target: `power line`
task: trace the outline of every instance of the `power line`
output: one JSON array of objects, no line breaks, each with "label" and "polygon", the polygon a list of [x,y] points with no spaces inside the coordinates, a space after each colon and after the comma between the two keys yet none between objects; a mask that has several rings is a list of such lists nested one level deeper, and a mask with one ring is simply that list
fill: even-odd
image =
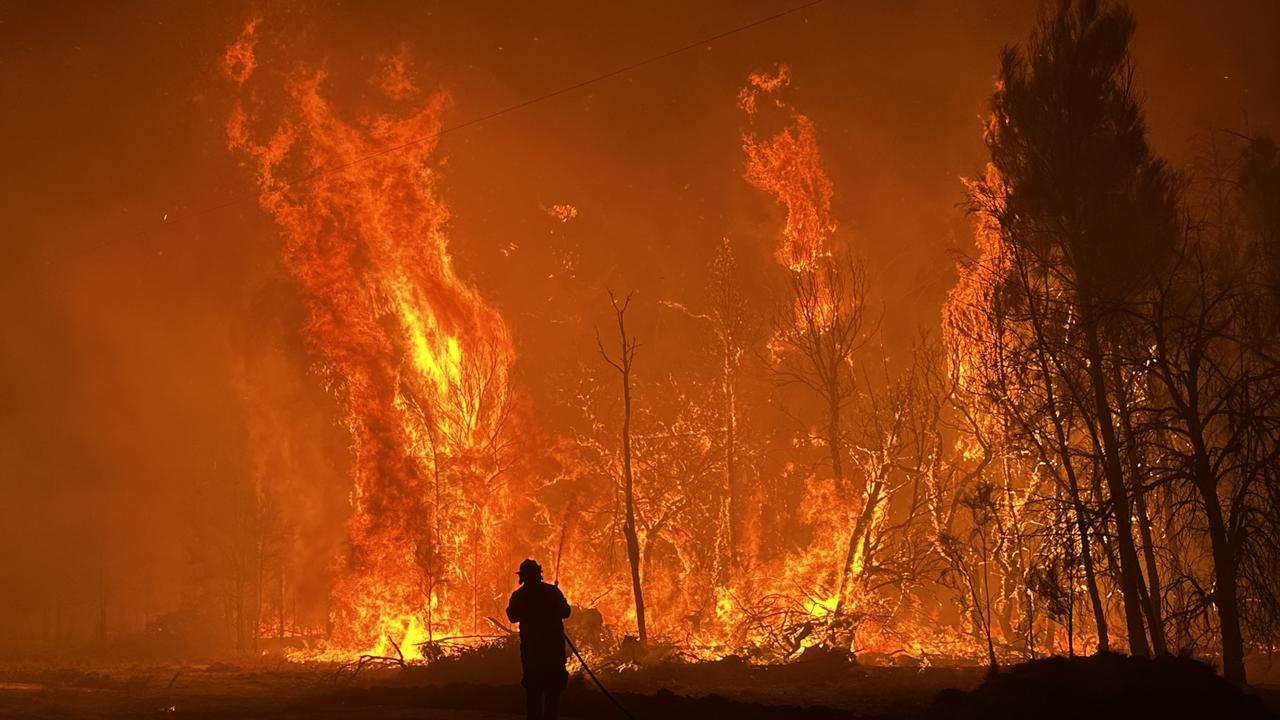
[{"label": "power line", "polygon": [[[285,183],[291,186],[336,173],[370,160],[434,140],[444,135],[471,127],[621,75],[745,31],[758,27],[819,5],[826,0],[811,0],[806,2],[667,51],[631,63],[572,84],[516,103],[454,125],[444,127],[433,133],[373,152],[338,165],[320,168]],[[257,197],[257,193],[244,192],[234,195],[224,202],[201,209],[171,217],[167,215],[157,224],[120,237],[121,241],[132,240],[151,232],[208,215]]]}]

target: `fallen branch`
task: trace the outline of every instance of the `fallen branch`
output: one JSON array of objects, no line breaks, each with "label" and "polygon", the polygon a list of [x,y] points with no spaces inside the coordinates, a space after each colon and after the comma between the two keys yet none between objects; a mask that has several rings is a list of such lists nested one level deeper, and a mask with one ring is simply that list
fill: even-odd
[{"label": "fallen branch", "polygon": [[408,665],[404,658],[400,645],[388,634],[387,639],[396,652],[396,657],[363,654],[355,661],[340,665],[335,672],[335,678],[339,678],[350,669],[351,673],[347,680],[353,679],[365,668],[371,666],[396,667],[407,669]]},{"label": "fallen branch", "polygon": [[516,630],[506,625],[493,616],[486,616],[486,620],[496,627],[509,635],[513,635],[517,633]]}]

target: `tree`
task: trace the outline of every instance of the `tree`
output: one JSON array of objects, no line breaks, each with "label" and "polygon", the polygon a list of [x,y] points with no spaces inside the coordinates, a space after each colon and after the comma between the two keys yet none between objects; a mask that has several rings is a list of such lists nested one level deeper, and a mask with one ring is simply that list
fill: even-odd
[{"label": "tree", "polygon": [[1146,268],[1161,261],[1177,236],[1177,178],[1150,150],[1128,53],[1135,22],[1126,9],[1092,0],[1062,1],[1042,14],[1026,48],[1006,48],[1002,58],[999,87],[992,99],[993,118],[986,140],[993,164],[1004,182],[1004,203],[995,216],[1006,240],[1030,261],[1043,266],[1069,304],[1082,355],[1085,394],[1097,440],[1102,475],[1108,492],[1130,648],[1135,655],[1149,655],[1141,592],[1141,568],[1132,532],[1131,479],[1126,477],[1113,403],[1116,394],[1107,370],[1120,309],[1143,284]]},{"label": "tree", "polygon": [[721,553],[728,559],[720,568],[720,574],[742,569],[742,554],[745,537],[744,526],[745,493],[741,481],[741,440],[739,386],[747,332],[743,298],[737,283],[737,261],[728,237],[724,237],[719,245],[711,268],[710,307],[706,313],[695,312],[681,303],[663,301],[662,305],[681,312],[693,319],[704,321],[710,325],[716,339],[718,402],[719,407],[718,428],[720,436],[715,442],[723,446],[722,468],[724,476],[722,517],[719,523],[723,528]]},{"label": "tree", "polygon": [[738,383],[744,351],[745,319],[743,313],[743,298],[737,286],[737,263],[729,240],[726,236],[718,249],[713,268],[713,286],[714,298],[710,315],[719,346],[721,365],[721,392],[724,453],[725,493],[725,538],[731,571],[742,567],[740,555],[744,538],[742,529],[743,521],[744,492],[742,488],[738,446],[740,433],[739,420]]},{"label": "tree", "polygon": [[605,361],[619,373],[623,392],[623,419],[621,432],[622,454],[622,475],[625,510],[624,533],[630,567],[638,636],[641,645],[647,643],[647,633],[641,577],[641,554],[636,519],[634,482],[632,469],[631,406],[631,383],[632,369],[638,345],[634,337],[628,337],[625,325],[625,315],[631,300],[630,294],[620,302],[611,291],[610,300],[619,333],[620,350],[616,361],[605,349],[602,341],[597,333],[598,350]]},{"label": "tree", "polygon": [[[1155,472],[1176,492],[1175,508],[1196,508],[1202,519],[1178,517],[1180,527],[1202,528],[1207,537],[1213,581],[1202,607],[1215,607],[1225,678],[1238,683],[1245,682],[1244,607],[1267,607],[1270,593],[1269,561],[1253,562],[1272,553],[1268,543],[1250,539],[1274,512],[1266,488],[1275,459],[1276,364],[1268,351],[1275,345],[1267,301],[1273,297],[1273,250],[1278,204],[1264,192],[1280,189],[1280,163],[1264,141],[1250,140],[1241,153],[1234,184],[1226,182],[1215,151],[1213,177],[1192,207],[1199,221],[1189,226],[1176,258],[1144,303],[1132,309],[1134,323],[1141,331],[1128,363],[1142,372],[1150,385],[1143,421],[1160,438],[1154,454]],[[1223,200],[1234,195],[1238,209]]]},{"label": "tree", "polygon": [[1138,315],[1145,324],[1147,353],[1135,360],[1145,367],[1158,392],[1154,394],[1149,422],[1158,426],[1167,439],[1162,444],[1161,471],[1173,481],[1188,483],[1197,493],[1209,537],[1214,575],[1213,604],[1217,607],[1222,645],[1224,677],[1234,682],[1245,682],[1237,576],[1244,531],[1244,501],[1256,476],[1243,471],[1241,451],[1256,419],[1246,404],[1250,387],[1258,380],[1257,373],[1272,371],[1260,368],[1233,333],[1239,326],[1236,315],[1244,305],[1234,282],[1216,286],[1196,248],[1187,248],[1188,255]]},{"label": "tree", "polygon": [[[1280,410],[1274,378],[1269,378],[1255,389],[1250,399],[1257,411],[1251,415],[1259,421],[1245,446],[1251,458],[1244,468],[1257,477],[1254,494],[1248,497],[1250,515],[1238,525],[1253,529],[1241,538],[1239,579],[1241,584],[1242,618],[1247,641],[1257,647],[1270,647],[1280,632],[1280,512],[1280,463],[1276,459],[1280,444],[1274,424]],[[1263,367],[1276,368],[1280,345],[1280,169],[1280,150],[1271,138],[1248,138],[1234,180],[1234,199],[1244,219],[1245,251],[1242,255],[1252,289],[1244,332]]]},{"label": "tree", "polygon": [[777,377],[782,385],[799,384],[811,390],[821,399],[826,415],[824,439],[828,449],[832,474],[838,484],[843,485],[846,478],[845,442],[843,413],[855,390],[851,361],[855,352],[867,342],[868,336],[864,332],[865,274],[859,264],[850,258],[843,261],[831,255],[822,255],[810,263],[794,267],[789,273],[790,291],[786,308],[775,323],[775,343],[797,361],[778,366]]},{"label": "tree", "polygon": [[[824,440],[828,449],[832,474],[838,491],[843,495],[864,498],[861,507],[851,513],[853,518],[841,566],[837,605],[834,613],[837,625],[851,630],[851,622],[847,615],[868,524],[878,502],[883,478],[874,474],[863,476],[861,488],[850,487],[846,474],[847,442],[844,413],[856,390],[852,361],[855,352],[867,342],[868,336],[864,331],[865,275],[860,265],[850,258],[843,260],[824,253],[810,262],[793,266],[789,276],[790,284],[787,310],[776,320],[774,343],[784,351],[784,357],[775,374],[781,385],[798,384],[811,390],[822,402],[826,417]],[[843,646],[852,641],[851,635],[843,634],[834,641]]]},{"label": "tree", "polygon": [[959,280],[944,304],[944,328],[951,355],[948,360],[955,378],[954,401],[962,421],[958,429],[974,447],[981,460],[973,475],[983,476],[986,465],[1006,461],[1010,456],[1025,455],[1037,460],[1036,471],[1049,474],[1068,505],[1076,537],[1067,544],[1079,544],[1064,555],[1080,560],[1094,619],[1099,652],[1109,650],[1109,629],[1094,559],[1094,512],[1080,477],[1086,468],[1077,450],[1088,405],[1081,390],[1072,345],[1070,310],[1054,291],[1054,271],[1008,240],[999,223],[1006,207],[1006,186],[995,167],[989,165],[984,180],[967,183],[976,224],[974,237],[979,256],[961,261]]}]

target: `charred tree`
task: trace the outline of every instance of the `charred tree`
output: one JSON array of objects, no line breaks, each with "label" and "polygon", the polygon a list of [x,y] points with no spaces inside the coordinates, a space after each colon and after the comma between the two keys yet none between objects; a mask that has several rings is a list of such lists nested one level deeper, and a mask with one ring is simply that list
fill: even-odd
[{"label": "charred tree", "polygon": [[1090,511],[1084,501],[1075,460],[1072,455],[1069,426],[1070,400],[1063,401],[1056,388],[1063,374],[1067,372],[1055,342],[1050,338],[1044,317],[1052,310],[1040,308],[1040,303],[1050,296],[1043,279],[1034,280],[1029,276],[1030,265],[1015,249],[1013,253],[1017,276],[1030,325],[1031,348],[1043,387],[1045,412],[1049,417],[1053,430],[1053,446],[1062,470],[1081,549],[1080,554],[1097,635],[1099,653],[1110,650],[1109,630],[1093,556],[1091,533]]},{"label": "charred tree", "polygon": [[1141,566],[1133,536],[1131,498],[1136,478],[1126,477],[1115,420],[1114,391],[1106,371],[1119,312],[1146,280],[1142,270],[1161,261],[1177,236],[1176,179],[1150,149],[1127,49],[1135,24],[1128,10],[1090,0],[1063,1],[1044,12],[1026,47],[1005,49],[998,88],[992,100],[993,117],[987,140],[993,164],[1005,182],[1005,202],[997,221],[1010,243],[1053,271],[1070,305],[1084,373],[1086,406],[1098,437],[1099,459],[1110,503],[1130,649],[1136,655],[1150,654],[1141,593]]},{"label": "charred tree", "polygon": [[639,641],[643,646],[647,641],[647,633],[641,577],[641,552],[637,529],[632,461],[631,417],[632,413],[631,381],[632,369],[638,345],[634,337],[628,337],[625,325],[625,315],[631,299],[630,294],[620,302],[610,291],[610,299],[618,330],[620,346],[619,354],[616,360],[605,350],[603,343],[597,334],[597,343],[599,351],[604,360],[619,373],[623,392],[623,419],[621,431],[622,457],[622,476],[625,508],[624,533],[630,570]]},{"label": "charred tree", "polygon": [[1064,554],[1082,566],[1100,651],[1109,650],[1109,629],[1094,559],[1095,512],[1081,483],[1081,459],[1075,446],[1085,412],[1070,346],[1070,307],[1062,302],[1052,283],[1054,271],[1008,238],[999,221],[1005,212],[1007,189],[998,171],[989,165],[984,180],[966,182],[975,219],[975,242],[980,255],[961,261],[959,281],[944,306],[944,330],[953,355],[949,361],[958,392],[952,400],[964,421],[962,429],[981,451],[982,462],[977,473],[988,463],[1013,453],[1037,458],[1039,468],[1049,473],[1059,489],[1075,538],[1065,540],[1069,550]]},{"label": "charred tree", "polygon": [[856,261],[824,255],[811,264],[797,267],[790,272],[790,292],[786,309],[777,322],[775,340],[798,360],[777,370],[777,377],[781,384],[798,383],[808,388],[820,398],[826,414],[823,440],[827,446],[833,478],[842,486],[846,478],[844,411],[855,390],[851,363],[854,353],[867,342],[868,337],[864,330],[865,294],[865,274]]},{"label": "charred tree", "polygon": [[[864,500],[855,512],[839,573],[839,589],[835,613],[837,626],[849,626],[848,609],[862,541],[879,496],[881,478],[874,474],[863,478],[863,487],[852,487],[846,477],[844,410],[855,392],[852,363],[853,354],[868,341],[863,324],[865,305],[865,275],[859,265],[850,258],[843,262],[830,255],[823,255],[811,263],[793,267],[787,312],[778,320],[775,340],[795,358],[776,372],[781,383],[798,383],[810,389],[821,400],[826,416],[824,440],[828,450],[833,479],[841,492]],[[841,632],[836,644],[843,644],[852,637]]]},{"label": "charred tree", "polygon": [[1111,368],[1113,386],[1116,390],[1119,420],[1123,434],[1127,469],[1134,480],[1134,510],[1140,538],[1146,575],[1145,584],[1138,586],[1141,592],[1154,654],[1158,656],[1168,652],[1160,600],[1162,591],[1158,564],[1155,554],[1155,543],[1147,500],[1148,489],[1143,478],[1142,438],[1134,423],[1134,403],[1129,386],[1131,380],[1126,379],[1119,363],[1112,363]]},{"label": "charred tree", "polygon": [[1168,281],[1139,316],[1146,320],[1149,350],[1137,359],[1145,366],[1159,391],[1150,422],[1168,436],[1163,464],[1171,480],[1189,485],[1198,501],[1208,537],[1214,578],[1212,602],[1217,611],[1224,676],[1235,683],[1246,682],[1239,574],[1247,526],[1240,519],[1250,515],[1246,505],[1258,476],[1251,472],[1250,437],[1266,422],[1267,409],[1256,402],[1277,373],[1272,363],[1256,358],[1236,332],[1241,326],[1239,315],[1248,304],[1237,278],[1213,279],[1198,247],[1189,247]]},{"label": "charred tree", "polygon": [[743,512],[745,505],[741,484],[739,464],[738,383],[743,353],[744,320],[743,315],[743,299],[736,285],[736,262],[729,239],[725,237],[718,251],[713,270],[715,299],[711,316],[713,321],[721,355],[721,391],[724,443],[725,507],[725,535],[730,569],[740,568],[743,539]]}]

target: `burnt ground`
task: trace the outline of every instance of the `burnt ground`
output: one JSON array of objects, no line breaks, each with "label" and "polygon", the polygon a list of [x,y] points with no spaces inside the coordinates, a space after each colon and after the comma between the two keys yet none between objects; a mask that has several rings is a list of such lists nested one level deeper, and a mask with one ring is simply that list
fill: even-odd
[{"label": "burnt ground", "polygon": [[[814,720],[860,718],[940,720],[978,718],[1065,718],[1274,717],[1265,706],[1280,710],[1280,689],[1260,688],[1245,694],[1221,681],[1207,665],[1179,659],[1148,661],[1112,656],[1073,660],[1053,659],[1016,666],[988,680],[985,669],[972,667],[866,667],[853,663],[830,661],[757,668],[733,660],[701,664],[666,663],[643,669],[606,672],[601,677],[636,720],[714,720],[720,718],[798,718]],[[523,690],[509,679],[510,664],[482,656],[406,670],[391,668],[366,669],[354,677],[331,666],[287,664],[278,661],[194,666],[103,666],[94,670],[23,668],[0,669],[0,717],[46,719],[192,718],[206,720],[261,718],[268,720],[416,719],[505,720],[522,717]],[[585,677],[574,677],[563,701],[563,715],[568,718],[622,718]]]}]

